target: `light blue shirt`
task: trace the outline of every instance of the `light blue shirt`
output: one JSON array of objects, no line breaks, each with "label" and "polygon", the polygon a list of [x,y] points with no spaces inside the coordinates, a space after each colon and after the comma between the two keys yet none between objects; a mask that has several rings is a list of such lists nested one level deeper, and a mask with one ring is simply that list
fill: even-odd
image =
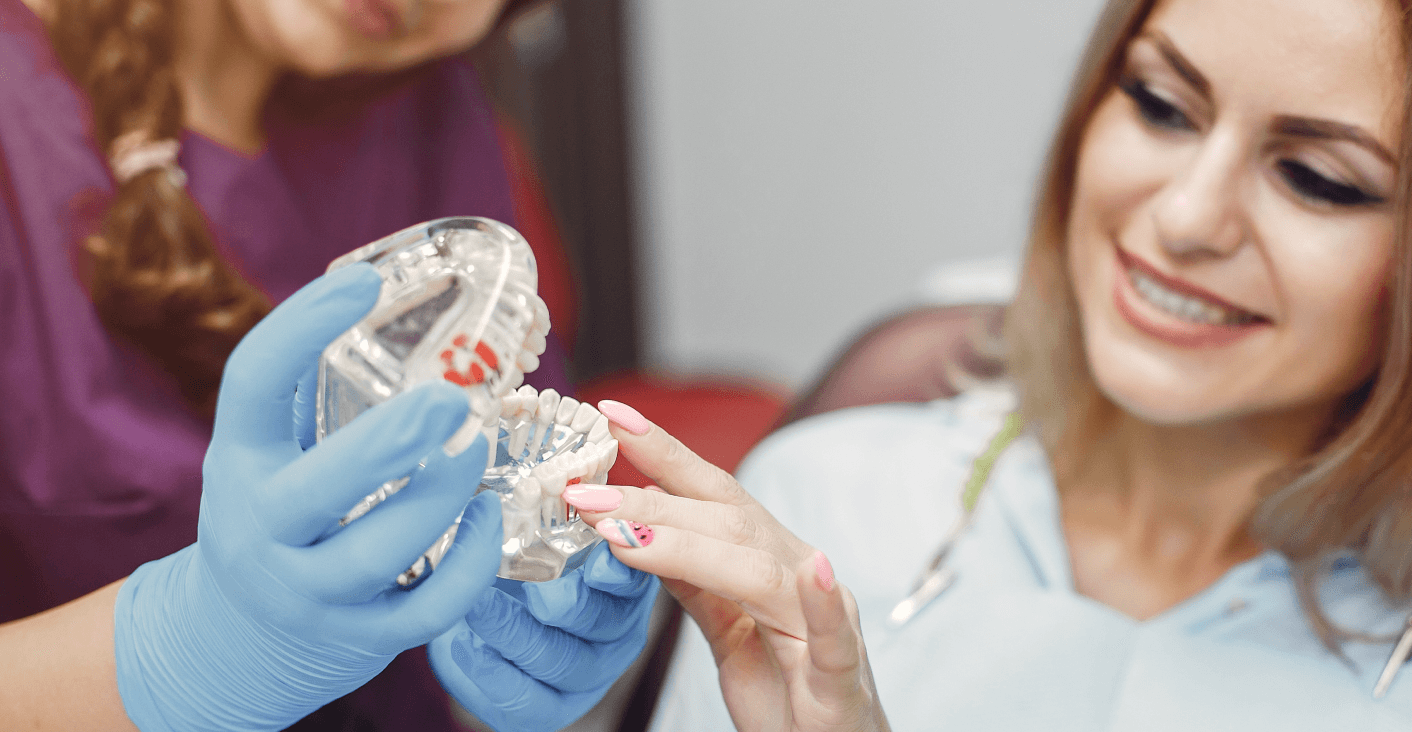
[{"label": "light blue shirt", "polygon": [[[739,479],[783,523],[829,556],[838,577],[855,595],[881,700],[895,730],[1004,730],[1160,732],[1173,731],[1412,730],[1412,668],[1401,673],[1384,699],[1373,700],[1373,688],[1394,641],[1345,643],[1346,662],[1324,649],[1300,610],[1286,559],[1272,551],[1240,565],[1199,595],[1142,623],[1075,592],[1060,524],[1056,492],[1046,457],[1034,437],[1022,434],[997,461],[969,531],[960,539],[948,562],[959,575],[954,585],[900,629],[888,626],[887,615],[909,592],[960,510],[959,494],[974,459],[998,431],[1013,401],[1007,392],[987,391],[924,405],[893,405],[844,411],[802,422],[772,437],[751,455]],[[686,624],[651,728],[657,732],[731,729],[709,649],[695,625]],[[1322,588],[1326,611],[1342,628],[1396,636],[1407,618],[1407,608],[1392,608],[1352,558],[1338,563]]]}]

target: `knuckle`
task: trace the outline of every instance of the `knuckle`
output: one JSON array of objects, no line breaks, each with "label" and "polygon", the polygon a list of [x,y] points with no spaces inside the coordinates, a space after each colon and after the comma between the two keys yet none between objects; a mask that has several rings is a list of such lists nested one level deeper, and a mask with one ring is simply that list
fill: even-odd
[{"label": "knuckle", "polygon": [[731,543],[739,545],[752,545],[758,535],[758,527],[740,508],[733,506],[727,506],[721,517],[723,538]]}]

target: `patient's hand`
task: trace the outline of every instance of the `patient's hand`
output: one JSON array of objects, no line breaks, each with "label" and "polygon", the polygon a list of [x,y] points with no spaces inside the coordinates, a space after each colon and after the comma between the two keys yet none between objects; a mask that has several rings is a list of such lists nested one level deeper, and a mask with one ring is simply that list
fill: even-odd
[{"label": "patient's hand", "polygon": [[570,486],[563,496],[613,544],[612,552],[623,563],[658,575],[706,635],[717,663],[726,703],[739,730],[888,730],[888,726],[876,692],[851,593],[835,581],[828,560],[781,525],[726,472],[706,462],[626,405],[606,401],[599,405],[622,452],[641,472],[662,486],[659,490],[620,486]]}]

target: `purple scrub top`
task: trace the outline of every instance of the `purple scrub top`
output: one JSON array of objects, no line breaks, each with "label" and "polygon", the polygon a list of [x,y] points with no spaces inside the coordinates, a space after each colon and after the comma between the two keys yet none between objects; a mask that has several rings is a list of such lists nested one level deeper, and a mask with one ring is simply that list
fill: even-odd
[{"label": "purple scrub top", "polygon": [[[75,253],[82,236],[93,231],[114,183],[93,138],[86,100],[55,58],[42,23],[18,0],[0,0],[0,622],[32,614],[81,596],[195,541],[203,457],[212,425],[185,407],[173,381],[140,355],[107,336],[78,279]],[[339,254],[417,222],[452,215],[481,215],[513,224],[510,190],[492,114],[473,69],[462,60],[446,60],[353,94],[347,82],[305,83],[276,96],[265,116],[268,146],[256,156],[243,155],[193,133],[183,135],[180,159],[192,195],[201,207],[224,254],[277,303],[316,276]],[[302,730],[456,730],[422,652],[414,649],[360,691],[335,702],[295,727]],[[528,383],[567,392],[563,350],[555,340]]]}]

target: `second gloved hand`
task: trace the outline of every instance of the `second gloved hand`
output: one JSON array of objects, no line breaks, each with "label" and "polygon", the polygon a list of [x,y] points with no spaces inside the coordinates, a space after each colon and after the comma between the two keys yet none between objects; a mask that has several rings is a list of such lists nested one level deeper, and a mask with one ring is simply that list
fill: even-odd
[{"label": "second gloved hand", "polygon": [[583,566],[554,581],[542,583],[501,582],[500,587],[482,595],[465,619],[427,646],[432,667],[444,688],[475,716],[501,732],[550,732],[568,725],[591,709],[642,651],[659,583],[656,577],[625,566],[611,555],[606,544],[596,546]]}]

